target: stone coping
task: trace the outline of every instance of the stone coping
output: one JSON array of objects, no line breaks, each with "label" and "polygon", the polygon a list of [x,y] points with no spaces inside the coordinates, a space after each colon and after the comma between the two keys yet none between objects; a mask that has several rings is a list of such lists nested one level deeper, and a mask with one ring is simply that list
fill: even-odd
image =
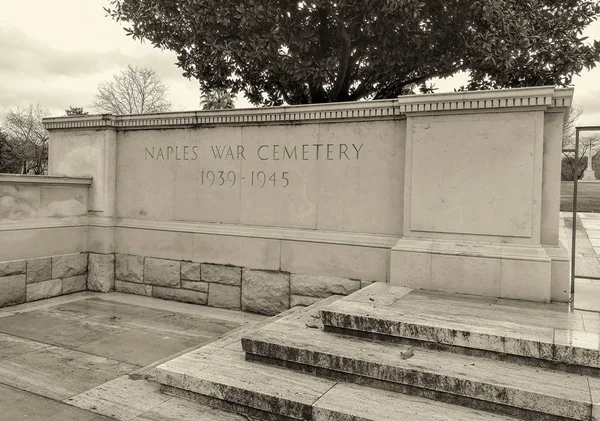
[{"label": "stone coping", "polygon": [[501,90],[402,96],[397,99],[273,107],[226,110],[196,111],[138,115],[117,115],[107,114],[73,117],[61,117],[45,118],[43,122],[47,130],[92,129],[139,130],[143,129],[199,127],[221,125],[225,126],[308,123],[312,122],[398,120],[403,119],[410,113],[450,111],[464,110],[534,108],[570,107],[573,94],[573,88],[561,89],[550,87],[533,87]]},{"label": "stone coping", "polygon": [[84,176],[74,177],[51,175],[40,175],[6,174],[0,174],[0,183],[17,184],[28,184],[51,185],[75,185],[92,186],[93,177]]}]

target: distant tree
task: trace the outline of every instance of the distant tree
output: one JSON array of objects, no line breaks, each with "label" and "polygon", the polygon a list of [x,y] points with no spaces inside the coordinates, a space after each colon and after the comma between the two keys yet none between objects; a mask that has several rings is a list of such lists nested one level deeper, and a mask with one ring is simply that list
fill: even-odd
[{"label": "distant tree", "polygon": [[[562,140],[563,154],[563,160],[561,177],[563,181],[573,181],[573,174],[577,174],[580,179],[588,165],[588,156],[590,152],[594,154],[593,160],[600,150],[597,148],[600,144],[600,135],[596,134],[591,135],[588,133],[580,136],[578,152],[578,161],[575,160],[575,153],[564,150],[574,150],[576,145],[576,133],[577,121],[583,112],[582,108],[576,106],[572,106],[563,125],[563,136]],[[592,151],[590,151],[590,142],[592,147]]]},{"label": "distant tree", "polygon": [[22,164],[19,155],[15,149],[15,146],[9,140],[7,135],[2,131],[0,131],[0,173],[20,173],[22,169]]},{"label": "distant tree", "polygon": [[28,107],[23,109],[19,108],[9,110],[2,125],[2,130],[5,136],[5,140],[8,144],[11,152],[19,162],[19,172],[23,174],[44,174],[47,172],[48,160],[48,140],[49,136],[42,123],[42,119],[48,115],[48,111],[42,108],[39,104],[35,105],[30,104]]},{"label": "distant tree", "polygon": [[126,69],[113,76],[112,80],[103,82],[98,85],[98,90],[91,108],[101,113],[110,113],[119,115],[126,114],[145,114],[169,111],[172,105],[167,99],[168,90],[154,70],[130,65]]},{"label": "distant tree", "polygon": [[149,40],[154,46],[174,51],[185,76],[199,80],[203,90],[228,89],[236,93],[243,92],[250,102],[257,105],[297,104],[393,98],[404,93],[409,85],[419,86],[435,78],[444,78],[461,71],[469,73],[468,89],[549,85],[565,86],[584,68],[594,68],[600,57],[600,42],[582,38],[582,31],[600,15],[600,2],[593,0],[300,0],[111,0],[106,14],[125,26],[125,31],[135,39]]},{"label": "distant tree", "polygon": [[200,104],[203,110],[228,109],[232,109],[235,108],[235,94],[223,89],[219,90],[215,90],[202,92],[200,99]]},{"label": "distant tree", "polygon": [[89,113],[88,112],[84,112],[82,107],[76,107],[70,106],[69,109],[65,109],[65,116],[71,117],[74,116],[82,116],[89,115]]}]

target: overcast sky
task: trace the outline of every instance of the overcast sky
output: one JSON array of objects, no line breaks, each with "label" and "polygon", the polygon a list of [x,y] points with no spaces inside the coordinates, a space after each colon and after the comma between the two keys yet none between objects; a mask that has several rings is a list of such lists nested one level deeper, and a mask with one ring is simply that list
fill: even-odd
[{"label": "overcast sky", "polygon": [[[102,7],[108,5],[108,0],[0,0],[0,120],[6,111],[17,106],[24,107],[31,103],[39,103],[55,116],[64,115],[64,110],[70,106],[84,107],[88,111],[98,84],[130,64],[153,68],[169,88],[169,101],[183,110],[199,109],[198,84],[181,76],[181,71],[175,66],[176,58],[174,53],[153,48],[149,43],[142,44],[129,38],[118,24],[106,17]],[[600,125],[600,67],[574,78],[575,92],[575,103],[583,108],[584,112],[578,123]],[[464,76],[437,82],[438,92],[450,91],[464,83]],[[600,22],[595,22],[586,33],[591,39],[600,39]],[[243,97],[235,103],[238,108],[250,106]]]}]

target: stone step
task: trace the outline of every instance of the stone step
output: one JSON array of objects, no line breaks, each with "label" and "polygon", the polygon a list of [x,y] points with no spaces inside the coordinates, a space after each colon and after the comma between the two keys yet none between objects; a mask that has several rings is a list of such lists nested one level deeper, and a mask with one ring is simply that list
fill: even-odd
[{"label": "stone step", "polygon": [[600,336],[596,325],[586,330],[581,314],[572,313],[552,305],[528,305],[523,302],[498,304],[501,300],[490,298],[427,293],[381,283],[377,283],[333,303],[321,310],[321,318],[326,331],[412,345],[428,346],[435,349],[506,360],[596,376],[600,375]]},{"label": "stone step", "polygon": [[590,420],[592,407],[588,377],[580,375],[453,353],[432,350],[425,348],[400,346],[394,343],[367,341],[357,338],[325,332],[315,328],[313,315],[309,313],[298,313],[248,333],[242,338],[242,347],[246,351],[248,360],[283,366],[324,376],[418,396],[527,419],[561,419]]},{"label": "stone step", "polygon": [[161,365],[156,369],[156,380],[162,384],[164,392],[215,407],[244,414],[257,420],[272,421],[304,420],[309,421],[396,421],[400,420],[415,421],[447,420],[478,421],[491,419],[501,421],[517,421],[514,418],[398,393],[319,378],[308,374],[277,367],[245,361],[243,353],[222,348],[208,346]]}]

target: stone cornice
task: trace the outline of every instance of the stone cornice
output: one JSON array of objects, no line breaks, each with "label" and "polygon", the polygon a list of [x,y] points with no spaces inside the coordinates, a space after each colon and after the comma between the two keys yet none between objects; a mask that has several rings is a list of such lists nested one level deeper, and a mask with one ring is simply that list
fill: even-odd
[{"label": "stone cornice", "polygon": [[0,174],[0,183],[17,184],[50,185],[77,185],[90,186],[92,183],[92,177],[71,177],[61,176],[39,175],[28,175],[6,174]]},{"label": "stone cornice", "polygon": [[87,116],[47,118],[43,120],[47,130],[94,129],[134,130],[190,127],[283,124],[295,124],[348,121],[365,121],[403,119],[407,114],[464,110],[480,110],[543,107],[547,108],[560,107],[570,107],[574,89],[557,89],[553,87],[536,87],[489,91],[474,91],[425,95],[412,95],[390,100],[367,101],[244,109],[184,112],[117,116],[108,114]]}]

